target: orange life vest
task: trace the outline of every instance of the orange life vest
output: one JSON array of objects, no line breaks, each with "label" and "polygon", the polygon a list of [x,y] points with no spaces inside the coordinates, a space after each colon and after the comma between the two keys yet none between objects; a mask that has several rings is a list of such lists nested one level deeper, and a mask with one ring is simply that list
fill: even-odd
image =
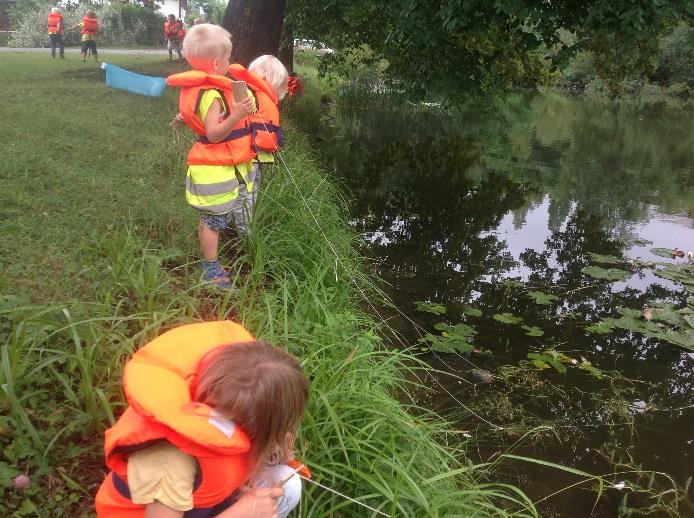
[{"label": "orange life vest", "polygon": [[177,21],[173,22],[164,22],[164,31],[165,35],[168,39],[172,39],[176,40],[181,39],[185,36],[185,31],[181,23]]},{"label": "orange life vest", "polygon": [[63,21],[64,18],[62,14],[58,13],[49,13],[47,23],[47,30],[49,34],[64,34]]},{"label": "orange life vest", "polygon": [[217,421],[207,405],[190,401],[200,367],[217,349],[255,340],[242,326],[227,320],[187,325],[166,332],[137,351],[124,367],[123,385],[129,406],[114,426],[106,431],[105,446],[106,462],[111,470],[96,495],[96,509],[98,518],[143,518],[145,506],[132,503],[127,483],[127,455],[160,440],[166,440],[184,452],[196,458],[200,469],[193,492],[194,513],[196,517],[214,516],[231,505],[236,499],[235,492],[250,476],[250,440],[240,428],[229,425],[229,421]]},{"label": "orange life vest", "polygon": [[278,103],[279,99],[273,88],[262,78],[239,64],[231,64],[228,69],[229,74],[236,80],[245,81],[254,94],[257,102],[258,111],[249,116],[254,150],[275,153],[283,144],[283,137],[280,122]]},{"label": "orange life vest", "polygon": [[81,34],[94,35],[98,34],[98,20],[95,18],[90,18],[86,16],[81,19],[83,24],[81,30]]},{"label": "orange life vest", "polygon": [[242,119],[223,140],[217,143],[211,143],[206,139],[204,122],[198,117],[197,113],[202,94],[205,90],[216,89],[222,96],[225,113],[229,113],[229,107],[234,104],[230,78],[224,76],[207,74],[200,71],[193,70],[172,75],[167,78],[167,85],[182,88],[179,100],[179,110],[186,124],[198,135],[198,140],[189,151],[187,165],[233,165],[246,162],[254,158],[256,154],[253,150],[252,146],[250,124],[248,117]]}]

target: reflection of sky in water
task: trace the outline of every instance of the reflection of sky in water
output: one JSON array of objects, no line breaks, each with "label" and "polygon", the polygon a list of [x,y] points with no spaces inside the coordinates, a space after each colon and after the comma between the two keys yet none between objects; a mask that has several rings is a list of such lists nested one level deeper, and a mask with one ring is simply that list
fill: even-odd
[{"label": "reflection of sky in water", "polygon": [[[511,277],[518,277],[527,282],[533,271],[523,265],[519,256],[528,249],[540,252],[548,250],[545,241],[551,237],[552,231],[549,226],[550,216],[549,212],[551,201],[550,196],[546,195],[541,202],[529,208],[521,223],[513,212],[507,213],[495,230],[481,234],[481,236],[495,235],[500,242],[504,242],[508,251],[516,262],[516,266],[509,269],[506,276]],[[681,263],[683,259],[673,260],[655,255],[650,252],[652,247],[667,248],[679,248],[685,251],[694,250],[694,220],[684,216],[673,216],[660,213],[655,207],[649,207],[649,221],[631,225],[630,230],[633,236],[650,241],[654,244],[632,245],[624,250],[624,255],[630,259],[639,259],[643,261]],[[623,291],[626,287],[643,291],[650,285],[655,283],[671,289],[678,289],[677,284],[656,276],[650,269],[643,269],[625,281],[612,283],[613,292]],[[552,252],[547,261],[551,267],[559,269],[559,265],[556,260],[556,253]],[[560,226],[559,230],[564,231],[573,209]]]}]

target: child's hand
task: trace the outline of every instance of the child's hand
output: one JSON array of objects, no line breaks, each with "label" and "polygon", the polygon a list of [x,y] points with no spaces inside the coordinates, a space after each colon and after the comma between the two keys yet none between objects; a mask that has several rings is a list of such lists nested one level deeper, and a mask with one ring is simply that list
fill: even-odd
[{"label": "child's hand", "polygon": [[269,488],[254,489],[246,492],[228,511],[228,513],[223,513],[223,517],[264,518],[274,518],[278,516],[277,511],[277,500],[284,495],[284,488],[279,487]]},{"label": "child's hand", "polygon": [[252,98],[249,96],[239,102],[234,104],[231,110],[230,116],[234,116],[240,118],[247,116],[254,112],[254,104]]},{"label": "child's hand", "polygon": [[174,132],[180,131],[185,125],[185,123],[180,113],[176,115],[176,117],[169,123],[169,127],[171,127]]}]

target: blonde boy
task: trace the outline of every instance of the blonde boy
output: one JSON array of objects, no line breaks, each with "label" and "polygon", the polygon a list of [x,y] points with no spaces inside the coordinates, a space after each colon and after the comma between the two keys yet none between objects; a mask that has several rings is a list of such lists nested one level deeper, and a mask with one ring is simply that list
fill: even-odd
[{"label": "blonde boy", "polygon": [[179,107],[181,111],[176,118],[174,127],[186,122],[198,135],[198,140],[189,151],[186,185],[186,198],[189,204],[200,212],[198,235],[202,257],[202,280],[227,289],[231,284],[228,275],[217,259],[220,231],[226,228],[233,218],[240,235],[246,232],[243,204],[248,176],[254,154],[251,145],[247,116],[255,109],[251,95],[239,103],[234,102],[231,92],[231,80],[225,77],[232,49],[231,36],[224,28],[210,24],[198,24],[191,28],[183,42],[183,55],[194,70],[171,76],[167,79],[169,85],[182,87]]}]

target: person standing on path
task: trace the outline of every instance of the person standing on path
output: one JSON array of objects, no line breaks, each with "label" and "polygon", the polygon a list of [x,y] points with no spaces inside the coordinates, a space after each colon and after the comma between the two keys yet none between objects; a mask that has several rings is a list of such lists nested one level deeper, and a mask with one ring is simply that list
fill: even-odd
[{"label": "person standing on path", "polygon": [[81,32],[81,39],[82,43],[81,48],[81,55],[82,63],[86,61],[87,52],[90,51],[96,63],[98,60],[98,56],[96,44],[96,40],[99,26],[95,11],[90,9],[86,13],[81,22],[70,28],[73,29],[79,27]]},{"label": "person standing on path", "polygon": [[167,21],[164,25],[164,33],[167,40],[167,47],[170,61],[173,61],[173,51],[175,50],[178,56],[178,59],[182,59],[182,54],[181,47],[182,41],[185,35],[185,31],[180,20],[176,20],[176,16],[170,13],[167,17]]},{"label": "person standing on path", "polygon": [[47,31],[49,35],[51,47],[51,56],[54,60],[56,56],[56,48],[60,49],[59,50],[60,59],[65,59],[64,54],[64,44],[63,40],[64,26],[64,19],[60,9],[55,6],[48,15],[47,24]]}]

